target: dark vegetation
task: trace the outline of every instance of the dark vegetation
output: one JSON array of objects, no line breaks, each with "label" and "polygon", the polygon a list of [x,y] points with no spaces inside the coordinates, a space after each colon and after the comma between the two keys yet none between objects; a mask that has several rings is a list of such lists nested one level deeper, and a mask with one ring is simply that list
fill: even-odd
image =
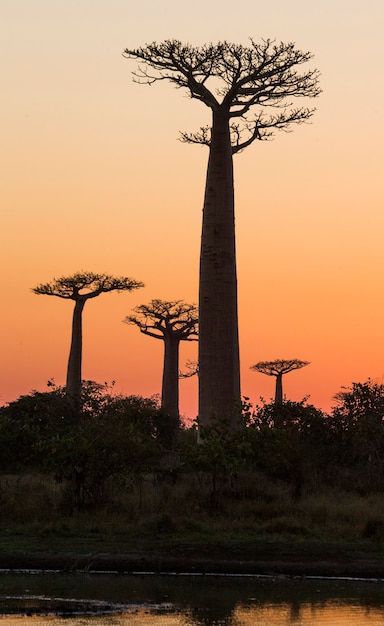
[{"label": "dark vegetation", "polygon": [[371,382],[357,383],[337,394],[335,407],[328,416],[306,401],[264,402],[253,408],[246,401],[239,410],[239,428],[232,432],[221,419],[199,430],[202,443],[197,443],[196,424],[189,428],[180,426],[178,421],[164,413],[156,399],[113,394],[113,387],[84,381],[82,389],[82,411],[77,411],[66,396],[65,389],[51,383],[47,392],[33,392],[0,408],[1,475],[0,480],[0,530],[10,528],[39,529],[40,533],[64,534],[85,524],[88,529],[113,528],[115,533],[132,533],[136,536],[167,537],[222,537],[263,539],[286,538],[317,540],[367,540],[377,542],[384,541],[384,385]]}]

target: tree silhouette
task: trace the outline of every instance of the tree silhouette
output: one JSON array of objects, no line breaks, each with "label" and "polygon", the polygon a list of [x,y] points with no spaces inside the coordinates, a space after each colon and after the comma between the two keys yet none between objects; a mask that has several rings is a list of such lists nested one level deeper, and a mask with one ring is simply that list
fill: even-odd
[{"label": "tree silhouette", "polygon": [[234,209],[233,154],[241,151],[255,141],[268,139],[278,130],[290,130],[291,125],[305,122],[311,118],[314,109],[293,107],[292,99],[296,97],[315,97],[320,93],[317,70],[310,70],[300,73],[297,69],[313,57],[310,53],[296,50],[293,43],[277,43],[269,39],[257,43],[251,39],[248,47],[227,42],[196,47],[173,40],[149,44],[136,49],[126,49],[123,54],[126,58],[138,60],[141,64],[133,75],[136,82],[150,85],[158,81],[169,81],[177,88],[185,88],[191,97],[201,102],[211,110],[212,118],[211,124],[192,134],[182,133],[181,138],[184,142],[208,145],[209,152],[203,212],[200,265],[199,310],[199,415],[202,424],[207,424],[213,416],[227,418],[233,415],[235,406],[240,402],[240,379]]},{"label": "tree silhouette", "polygon": [[284,374],[288,373],[306,366],[310,362],[294,359],[290,360],[261,361],[250,367],[250,369],[267,375],[276,377],[275,404],[281,404],[283,401],[282,378]]},{"label": "tree silhouette", "polygon": [[164,342],[164,359],[162,385],[161,408],[170,416],[179,419],[179,347],[180,341],[196,341],[198,336],[198,311],[196,305],[185,303],[181,300],[169,301],[154,299],[147,305],[138,306],[134,310],[136,314],[127,316],[124,322],[138,326],[141,332]]},{"label": "tree silhouette", "polygon": [[67,396],[76,404],[80,404],[82,377],[82,313],[87,300],[98,296],[103,293],[114,291],[130,291],[144,286],[143,283],[127,277],[114,277],[107,274],[99,274],[81,271],[67,277],[61,277],[49,283],[41,284],[31,290],[36,294],[54,296],[75,301],[75,305],[73,314],[71,343],[67,370],[66,387]]}]

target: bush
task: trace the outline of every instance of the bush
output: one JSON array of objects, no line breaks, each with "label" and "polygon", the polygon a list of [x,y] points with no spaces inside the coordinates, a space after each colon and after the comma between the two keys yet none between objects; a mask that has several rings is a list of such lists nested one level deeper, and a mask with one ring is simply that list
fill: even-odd
[{"label": "bush", "polygon": [[71,486],[72,504],[68,497],[68,507],[90,507],[102,504],[105,496],[105,483],[109,479],[120,474],[148,472],[154,470],[159,463],[162,450],[160,442],[164,436],[166,417],[161,413],[156,400],[134,396],[112,396],[107,387],[88,380],[83,386],[82,411],[74,412],[71,405],[67,402],[64,388],[57,388],[45,393],[34,392],[0,409],[0,442],[6,453],[2,459],[2,470],[15,472],[33,469],[43,472],[60,482],[65,481]]}]

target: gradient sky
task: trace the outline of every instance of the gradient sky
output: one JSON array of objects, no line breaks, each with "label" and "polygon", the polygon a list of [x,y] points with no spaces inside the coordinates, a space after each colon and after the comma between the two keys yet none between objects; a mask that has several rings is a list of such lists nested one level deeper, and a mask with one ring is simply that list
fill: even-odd
[{"label": "gradient sky", "polygon": [[[320,69],[323,94],[316,100],[317,111],[310,125],[296,126],[291,134],[279,133],[272,142],[257,142],[235,157],[235,174],[242,393],[254,402],[274,395],[274,379],[249,370],[256,361],[295,358],[311,361],[311,365],[284,378],[284,393],[295,401],[309,394],[311,403],[328,411],[340,386],[372,378],[381,382],[384,375],[383,121],[384,3],[380,0],[281,0],[232,2],[196,0],[192,3],[175,0],[136,2],[121,0],[2,0],[0,11],[1,129],[0,181],[1,205],[1,329],[0,402],[5,403],[33,389],[44,390],[49,378],[64,385],[69,347],[72,303],[30,292],[35,285],[82,269],[128,276],[144,282],[146,287],[133,293],[107,294],[85,304],[83,377],[101,382],[115,380],[117,392],[150,396],[160,392],[163,343],[140,334],[137,328],[121,323],[133,307],[156,298],[197,302],[201,215],[208,148],[179,143],[179,130],[192,131],[209,122],[209,109],[164,82],[151,87],[135,85],[130,76],[136,62],[123,59],[122,50],[173,37],[195,45],[225,39],[246,45],[249,37],[294,41],[299,48],[315,54],[311,66]],[[197,407],[197,380],[191,379],[180,382],[181,413],[195,418]],[[197,356],[196,343],[181,345],[181,365]]]}]

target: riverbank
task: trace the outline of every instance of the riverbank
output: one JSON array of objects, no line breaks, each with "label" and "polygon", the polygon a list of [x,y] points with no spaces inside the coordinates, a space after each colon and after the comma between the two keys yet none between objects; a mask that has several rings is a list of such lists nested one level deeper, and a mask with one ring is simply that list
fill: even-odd
[{"label": "riverbank", "polygon": [[77,538],[12,537],[0,537],[0,570],[40,570],[133,573],[146,572],[165,573],[266,575],[271,576],[318,576],[372,578],[384,578],[384,547],[369,542],[349,543],[330,543],[307,541],[217,541],[206,543],[157,538],[152,541],[133,543],[123,540],[102,542],[97,538]]},{"label": "riverbank", "polygon": [[8,476],[3,482],[0,534],[0,570],[27,569],[73,571],[152,572],[243,574],[247,575],[342,576],[384,579],[384,496],[380,493],[365,496],[341,491],[307,492],[297,501],[284,484],[270,481],[258,475],[257,492],[245,493],[240,489],[220,492],[220,498],[212,501],[202,482],[200,492],[192,490],[188,481],[156,483],[152,478],[143,485],[133,483],[133,491],[112,493],[108,505],[92,511],[63,511],[65,490],[63,485],[50,481],[43,475]]}]

